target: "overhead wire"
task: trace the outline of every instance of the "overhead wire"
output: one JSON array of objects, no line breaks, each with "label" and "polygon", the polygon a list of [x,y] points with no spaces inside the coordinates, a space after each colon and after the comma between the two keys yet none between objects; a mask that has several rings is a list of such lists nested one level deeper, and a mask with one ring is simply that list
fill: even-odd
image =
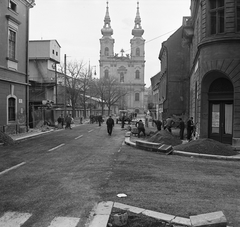
[{"label": "overhead wire", "polygon": [[[161,37],[173,32],[177,30],[179,28],[175,29],[163,34],[149,40],[142,44],[140,44],[134,47],[135,48],[139,47],[145,44],[153,41]],[[124,52],[127,52],[131,50],[133,48],[129,48],[131,49],[124,50]],[[119,51],[118,53],[119,55],[121,51]]]}]

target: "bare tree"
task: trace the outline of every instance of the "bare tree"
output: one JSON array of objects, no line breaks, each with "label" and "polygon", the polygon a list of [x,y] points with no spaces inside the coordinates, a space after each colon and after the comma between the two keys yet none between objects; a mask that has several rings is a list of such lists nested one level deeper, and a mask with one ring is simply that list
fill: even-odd
[{"label": "bare tree", "polygon": [[[89,79],[91,78],[91,74],[83,62],[84,61],[79,61],[81,62],[69,62],[66,66],[66,83],[65,87],[66,91],[66,95],[71,103],[69,103],[72,107],[72,113],[73,117],[75,117],[75,113],[76,107],[82,105],[84,110],[84,119],[86,116],[86,105],[87,97],[86,99],[87,89],[89,89]],[[64,72],[64,67],[62,64],[60,67],[61,72]]]},{"label": "bare tree", "polygon": [[116,79],[112,78],[100,78],[96,84],[96,90],[101,100],[102,114],[103,115],[104,104],[106,104],[108,108],[108,115],[110,114],[111,108],[114,104],[115,104],[123,97],[127,94],[127,91],[122,88],[116,81]]}]

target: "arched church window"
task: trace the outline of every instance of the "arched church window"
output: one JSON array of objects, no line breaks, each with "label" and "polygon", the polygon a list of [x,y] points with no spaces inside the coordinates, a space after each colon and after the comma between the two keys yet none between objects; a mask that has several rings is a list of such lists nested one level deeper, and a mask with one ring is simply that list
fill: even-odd
[{"label": "arched church window", "polygon": [[136,56],[140,56],[140,48],[136,48]]},{"label": "arched church window", "polygon": [[122,71],[120,74],[120,82],[124,82],[124,73]]},{"label": "arched church window", "polygon": [[12,97],[8,99],[8,121],[15,121],[16,119],[16,112],[15,114],[16,106],[16,99]]},{"label": "arched church window", "polygon": [[140,79],[140,74],[139,70],[136,70],[135,75],[135,79]]},{"label": "arched church window", "polygon": [[109,48],[107,47],[105,47],[105,51],[104,55],[107,56],[109,56]]},{"label": "arched church window", "polygon": [[106,70],[104,72],[104,78],[107,79],[109,78],[109,72],[110,71]]},{"label": "arched church window", "polygon": [[135,101],[139,101],[140,99],[140,94],[139,93],[135,93]]}]

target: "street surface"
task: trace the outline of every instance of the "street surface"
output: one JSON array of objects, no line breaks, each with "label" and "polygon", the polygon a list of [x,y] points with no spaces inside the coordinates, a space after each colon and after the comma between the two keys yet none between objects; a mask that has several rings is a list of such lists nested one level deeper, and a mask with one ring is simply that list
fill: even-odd
[{"label": "street surface", "polygon": [[[239,175],[240,169],[239,162],[195,158],[161,154],[137,149],[124,144],[125,133],[120,124],[114,126],[112,137],[107,134],[105,121],[101,127],[96,124],[81,125],[70,130],[59,130],[21,142],[14,146],[0,146],[0,227],[84,227],[94,206],[99,202],[106,201],[118,202],[146,209],[187,218],[191,215],[222,211],[226,217],[230,226],[240,226],[240,215],[239,202],[240,180]],[[123,193],[128,197],[120,198],[116,195]]]},{"label": "street surface", "polygon": [[24,141],[13,147],[0,147],[1,153],[1,162],[5,159],[10,159],[7,155],[11,153],[11,158],[16,161],[13,165],[22,164],[17,168],[0,175],[1,182],[0,189],[0,226],[9,227],[7,226],[39,227],[56,226],[61,227],[84,226],[90,212],[96,203],[102,200],[100,195],[104,185],[112,171],[114,154],[120,151],[124,140],[125,131],[121,130],[119,125],[115,126],[112,136],[108,136],[105,122],[100,128],[97,124],[88,124],[66,130],[61,130]]}]

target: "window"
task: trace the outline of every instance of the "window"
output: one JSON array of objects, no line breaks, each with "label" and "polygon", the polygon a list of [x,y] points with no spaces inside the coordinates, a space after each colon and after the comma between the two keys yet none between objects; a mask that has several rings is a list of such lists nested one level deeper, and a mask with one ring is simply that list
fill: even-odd
[{"label": "window", "polygon": [[236,0],[236,28],[237,32],[240,32],[240,0]]},{"label": "window", "polygon": [[53,49],[52,52],[53,55],[55,53]]},{"label": "window", "polygon": [[12,97],[8,99],[8,121],[14,121],[16,120],[15,107],[16,109],[15,105],[16,103],[15,98]]},{"label": "window", "polygon": [[58,56],[58,52],[56,50],[56,56]]},{"label": "window", "polygon": [[14,11],[17,12],[17,5],[14,1],[10,0],[9,3],[9,8]]},{"label": "window", "polygon": [[16,57],[16,32],[12,31],[14,30],[9,30],[9,58],[11,59],[15,59]]},{"label": "window", "polygon": [[209,0],[210,16],[210,33],[211,35],[221,33],[225,32],[224,31],[224,25],[225,21],[224,16],[224,1],[226,0]]},{"label": "window", "polygon": [[109,48],[107,46],[105,49],[105,53],[104,54],[105,56],[109,56]]},{"label": "window", "polygon": [[106,70],[105,69],[104,74],[105,79],[108,79],[109,77],[109,72],[110,71]]},{"label": "window", "polygon": [[135,93],[135,101],[139,101],[140,99],[140,98],[139,95],[140,97],[139,93]]},{"label": "window", "polygon": [[140,56],[140,49],[138,48],[136,48],[136,56]]},{"label": "window", "polygon": [[140,74],[139,70],[136,70],[135,75],[135,79],[140,79]]},{"label": "window", "polygon": [[120,74],[120,82],[124,82],[124,73],[122,71]]}]

